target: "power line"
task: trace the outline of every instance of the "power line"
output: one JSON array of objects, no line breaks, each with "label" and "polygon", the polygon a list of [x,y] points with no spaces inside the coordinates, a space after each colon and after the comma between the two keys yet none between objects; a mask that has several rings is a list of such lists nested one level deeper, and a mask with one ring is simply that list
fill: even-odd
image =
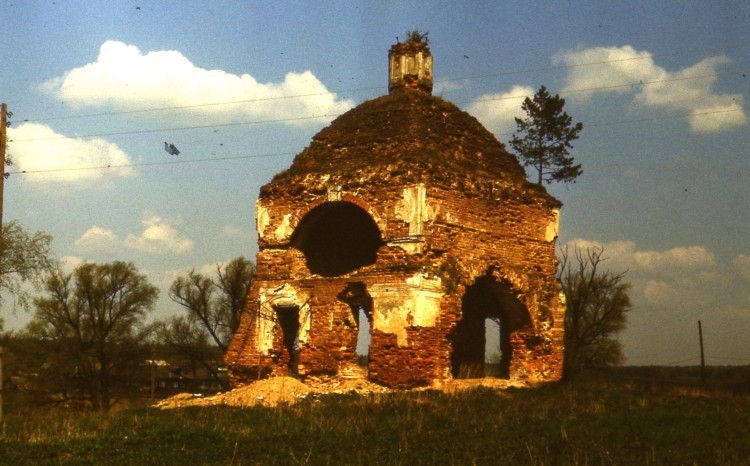
[{"label": "power line", "polygon": [[66,172],[113,169],[132,168],[151,166],[169,165],[188,164],[192,163],[211,162],[271,157],[295,155],[295,152],[280,152],[278,153],[256,154],[252,155],[220,157],[216,158],[188,159],[175,160],[160,162],[150,162],[127,164],[94,166],[86,167],[61,168],[37,170],[27,170],[11,171],[5,172],[9,175],[14,174],[34,174],[43,173]]},{"label": "power line", "polygon": [[175,110],[181,110],[214,106],[233,105],[279,100],[334,95],[379,89],[383,89],[383,86],[364,88],[316,93],[281,96],[229,101],[166,107],[148,108],[144,109],[130,110],[96,113],[80,115],[73,115],[35,119],[24,119],[23,122],[38,122],[60,120],[83,118],[107,116],[113,116]]},{"label": "power line", "polygon": [[[342,94],[369,91],[385,88],[382,85],[315,93],[290,95],[241,100],[188,105],[129,110],[65,116],[28,119],[23,119],[22,122],[38,122],[82,118],[106,116],[112,116],[152,112],[189,109],[215,106],[244,104],[258,102]],[[748,44],[738,44],[724,47],[697,49],[689,51],[632,57],[617,59],[597,61],[575,64],[544,67],[460,77],[452,78],[446,78],[436,81],[437,84],[444,82],[483,79],[488,78],[541,72],[600,65],[630,61],[649,59],[656,57],[680,56],[719,50],[729,50],[746,47]],[[716,77],[730,75],[726,73],[703,77]],[[570,92],[585,92],[585,89]],[[692,78],[679,78],[683,79],[694,79]],[[662,81],[653,81],[653,83]],[[632,84],[623,86],[632,86]]]},{"label": "power line", "polygon": [[[198,125],[179,127],[125,131],[73,136],[62,135],[43,138],[13,139],[8,141],[13,143],[33,142],[51,140],[80,139],[85,139],[109,136],[113,136],[167,132],[214,128],[224,127],[256,125],[330,118],[341,116],[341,114],[324,114],[315,116],[263,120],[229,123],[221,123],[205,125]],[[670,120],[717,114],[742,112],[742,108],[716,110],[658,117],[651,117],[586,124],[586,128],[609,126],[666,120]],[[514,96],[462,102],[467,103],[521,98],[525,96]],[[495,133],[496,136],[504,136],[514,134],[511,132]]]},{"label": "power line", "polygon": [[[258,154],[252,155],[223,157],[215,158],[189,159],[176,160],[161,162],[140,163],[86,167],[64,168],[37,170],[28,170],[8,171],[7,175],[16,174],[28,174],[95,170],[146,167],[147,166],[172,165],[219,161],[236,160],[257,158],[296,155],[296,152],[282,152],[278,153]],[[606,122],[595,124],[587,124],[587,128],[639,123],[673,119],[686,118],[694,116],[699,116],[735,112],[741,110],[721,110],[717,111],[695,112],[685,115],[661,117],[654,117]],[[497,135],[508,135],[513,133],[497,133]]]},{"label": "power line", "polygon": [[[62,135],[43,138],[15,139],[8,142],[32,142],[48,140],[77,139],[83,139],[99,137],[166,132],[213,128],[264,124],[285,123],[308,120],[332,118],[340,116],[342,114],[324,114],[320,115],[260,120],[230,123],[221,123],[154,129],[88,134],[90,135],[68,136]],[[741,74],[748,72],[736,72],[675,78],[623,84],[567,90],[558,93],[563,95],[569,94],[600,91],[623,88],[632,88],[673,82],[720,77]],[[688,117],[692,116],[707,115],[714,113],[726,113],[742,111],[740,109],[704,112],[695,112],[687,115],[674,117],[652,118],[637,120],[629,120],[625,122],[656,121],[654,120]],[[456,104],[467,104],[524,98],[529,96],[523,95],[495,97],[456,102]],[[621,123],[617,122],[606,122],[599,124],[587,124],[587,127],[606,126]],[[190,106],[172,108],[191,108]],[[503,135],[509,133],[500,133],[497,135]],[[141,110],[144,112],[152,110]],[[214,105],[224,105],[220,103]]]},{"label": "power line", "polygon": [[79,139],[84,139],[108,136],[113,136],[139,134],[191,130],[223,127],[240,126],[260,124],[267,124],[308,120],[328,118],[333,118],[341,114],[324,114],[320,115],[286,118],[242,122],[228,123],[221,123],[205,125],[198,125],[179,127],[125,131],[104,133],[99,133],[87,135],[69,136],[62,135],[52,137],[11,140],[10,142],[32,142],[48,140]]}]

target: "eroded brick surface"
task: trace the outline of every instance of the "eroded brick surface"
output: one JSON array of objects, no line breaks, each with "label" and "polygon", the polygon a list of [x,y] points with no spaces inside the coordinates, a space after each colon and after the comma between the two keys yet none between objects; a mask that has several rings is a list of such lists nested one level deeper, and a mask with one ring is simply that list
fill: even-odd
[{"label": "eroded brick surface", "polygon": [[[369,380],[391,387],[414,387],[450,378],[483,376],[485,318],[501,321],[502,375],[516,381],[543,381],[560,379],[562,365],[564,308],[556,275],[555,245],[560,203],[538,186],[527,183],[520,164],[477,120],[451,103],[429,94],[432,84],[432,60],[425,46],[398,44],[391,49],[390,94],[365,102],[343,115],[315,136],[310,145],[297,156],[290,168],[262,187],[255,210],[259,241],[256,273],[239,328],[225,357],[234,385],[262,377],[298,372],[300,377],[319,374],[342,375],[355,364],[359,310],[363,309],[370,321]],[[394,55],[422,53],[421,59],[394,59]],[[393,70],[393,62],[407,64],[403,77]]]}]

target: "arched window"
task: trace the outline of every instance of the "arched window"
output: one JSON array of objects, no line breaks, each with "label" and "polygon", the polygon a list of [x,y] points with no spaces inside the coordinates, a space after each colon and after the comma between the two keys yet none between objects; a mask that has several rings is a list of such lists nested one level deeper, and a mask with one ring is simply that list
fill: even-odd
[{"label": "arched window", "polygon": [[342,201],[323,203],[304,216],[291,238],[291,245],[304,253],[308,267],[312,273],[330,277],[339,276],[375,263],[378,249],[383,244],[380,231],[370,215],[357,205]]}]

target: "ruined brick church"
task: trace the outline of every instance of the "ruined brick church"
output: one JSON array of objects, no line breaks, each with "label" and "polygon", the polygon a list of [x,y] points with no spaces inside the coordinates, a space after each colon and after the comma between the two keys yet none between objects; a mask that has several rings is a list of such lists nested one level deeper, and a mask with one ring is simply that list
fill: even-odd
[{"label": "ruined brick church", "polygon": [[[319,375],[342,376],[359,370],[369,381],[395,388],[422,386],[450,379],[484,377],[487,322],[499,322],[500,377],[523,382],[559,380],[562,369],[564,305],[556,275],[555,241],[557,237],[560,202],[549,195],[543,187],[527,182],[524,170],[497,139],[473,117],[447,101],[432,95],[432,57],[425,43],[407,42],[394,45],[389,51],[389,94],[370,100],[345,113],[313,137],[311,144],[296,156],[291,166],[262,187],[255,207],[259,247],[256,273],[238,328],[225,357],[233,386],[274,375]],[[358,364],[357,346],[363,329],[370,328],[366,368]]]}]

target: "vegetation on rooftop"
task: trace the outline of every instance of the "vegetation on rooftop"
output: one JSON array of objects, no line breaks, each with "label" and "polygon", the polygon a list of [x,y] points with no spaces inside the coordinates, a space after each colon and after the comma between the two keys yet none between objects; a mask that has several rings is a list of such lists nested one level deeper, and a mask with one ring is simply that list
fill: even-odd
[{"label": "vegetation on rooftop", "polygon": [[411,43],[417,43],[427,45],[429,45],[429,32],[427,31],[423,32],[417,29],[415,29],[406,31],[406,42]]}]

